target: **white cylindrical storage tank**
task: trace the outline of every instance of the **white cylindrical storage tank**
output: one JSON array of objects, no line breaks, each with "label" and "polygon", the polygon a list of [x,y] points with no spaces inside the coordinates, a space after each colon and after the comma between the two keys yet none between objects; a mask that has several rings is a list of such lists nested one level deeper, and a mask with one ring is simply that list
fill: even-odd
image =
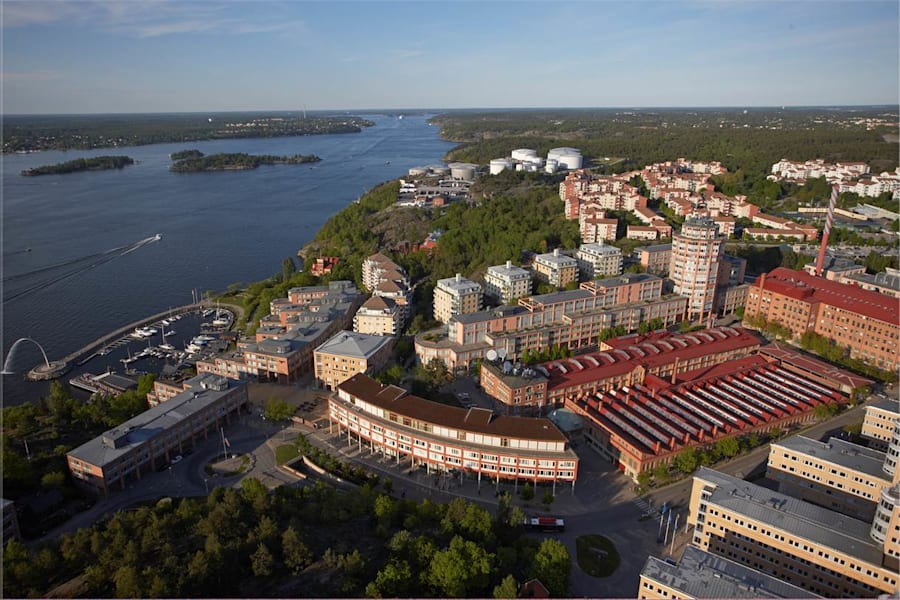
[{"label": "white cylindrical storage tank", "polygon": [[537,155],[536,151],[532,149],[526,149],[517,149],[512,151],[511,154],[512,159],[526,162],[533,158],[535,158]]},{"label": "white cylindrical storage tank", "polygon": [[449,165],[450,169],[450,174],[452,178],[470,181],[475,180],[475,165],[464,163],[453,163]]},{"label": "white cylindrical storage tank", "polygon": [[548,153],[548,160],[553,159],[557,160],[558,169],[577,169],[582,167],[582,156],[579,150],[572,148],[562,147],[551,149]]},{"label": "white cylindrical storage tank", "polygon": [[445,176],[450,174],[450,168],[446,166],[442,165],[433,165],[428,167],[428,170],[434,175],[441,176]]},{"label": "white cylindrical storage tank", "polygon": [[552,174],[556,172],[558,165],[557,159],[548,159],[545,166],[545,172]]},{"label": "white cylindrical storage tank", "polygon": [[428,167],[413,167],[408,170],[408,175],[413,176],[422,176],[428,173]]},{"label": "white cylindrical storage tank", "polygon": [[492,159],[490,162],[490,174],[494,175],[498,174],[504,170],[512,168],[512,161],[506,158],[500,158],[496,159]]}]

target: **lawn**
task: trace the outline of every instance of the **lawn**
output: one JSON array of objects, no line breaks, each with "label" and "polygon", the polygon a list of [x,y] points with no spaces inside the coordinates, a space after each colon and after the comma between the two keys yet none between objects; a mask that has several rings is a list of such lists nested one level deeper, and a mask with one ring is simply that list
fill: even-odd
[{"label": "lawn", "polygon": [[608,539],[600,535],[579,536],[576,540],[577,559],[578,565],[585,573],[595,577],[606,577],[612,574],[618,567],[620,563],[620,557],[613,543]]},{"label": "lawn", "polygon": [[279,465],[291,462],[299,456],[299,451],[295,444],[284,444],[277,447],[275,452],[276,462]]}]

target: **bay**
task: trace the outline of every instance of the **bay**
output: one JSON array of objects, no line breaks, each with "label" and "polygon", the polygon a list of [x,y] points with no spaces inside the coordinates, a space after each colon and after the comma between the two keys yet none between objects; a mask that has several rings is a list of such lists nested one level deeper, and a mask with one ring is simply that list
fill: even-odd
[{"label": "bay", "polygon": [[[403,176],[411,167],[438,163],[453,144],[442,140],[424,115],[364,115],[376,124],[356,134],[188,142],[87,151],[49,152],[3,156],[3,359],[17,339],[25,336],[36,340],[54,361],[120,326],[192,301],[192,289],[220,291],[234,283],[258,281],[280,271],[282,259],[295,254],[331,216],[378,183]],[[231,152],[280,155],[315,154],[323,160],[313,165],[272,165],[248,171],[179,174],[169,172],[169,154],[191,147],[208,154]],[[15,374],[2,376],[4,406],[40,398],[49,384],[24,381],[23,374],[43,360],[36,345],[19,343],[9,362]],[[138,164],[117,170],[28,177],[19,175],[23,169],[103,154],[130,155]],[[127,250],[158,233],[161,240]]]}]

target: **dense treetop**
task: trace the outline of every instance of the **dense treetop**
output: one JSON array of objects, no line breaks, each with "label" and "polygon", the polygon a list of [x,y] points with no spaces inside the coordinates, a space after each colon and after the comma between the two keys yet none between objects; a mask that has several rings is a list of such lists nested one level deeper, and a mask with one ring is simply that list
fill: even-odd
[{"label": "dense treetop", "polygon": [[127,156],[97,156],[99,157],[81,158],[53,165],[41,166],[21,171],[21,175],[26,176],[35,176],[55,174],[63,174],[82,171],[90,171],[116,169],[121,169],[128,165],[134,164],[134,160]]},{"label": "dense treetop", "polygon": [[169,168],[174,172],[183,173],[209,171],[240,170],[254,169],[262,165],[289,164],[302,164],[316,162],[321,160],[318,156],[310,155],[277,156],[273,155],[251,155],[244,153],[222,153],[205,156],[191,157],[178,160]]}]

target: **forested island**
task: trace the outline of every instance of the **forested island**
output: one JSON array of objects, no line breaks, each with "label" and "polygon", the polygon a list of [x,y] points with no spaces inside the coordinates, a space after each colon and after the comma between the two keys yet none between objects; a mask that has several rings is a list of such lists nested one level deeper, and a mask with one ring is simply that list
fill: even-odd
[{"label": "forested island", "polygon": [[197,151],[186,151],[195,153],[194,157],[177,160],[170,168],[173,172],[184,173],[195,172],[256,169],[261,165],[292,164],[302,164],[318,162],[322,159],[317,156],[309,155],[278,156],[274,155],[251,155],[244,153],[221,153],[206,156]]},{"label": "forested island", "polygon": [[35,176],[57,174],[63,174],[84,171],[91,171],[115,169],[121,169],[128,165],[134,164],[134,160],[127,156],[98,156],[100,157],[85,158],[77,159],[53,165],[46,165],[21,171],[21,176]]},{"label": "forested island", "polygon": [[197,158],[201,158],[206,155],[200,151],[196,149],[190,149],[177,152],[170,154],[170,159],[174,161],[178,161],[186,159]]},{"label": "forested island", "polygon": [[24,116],[3,117],[3,153],[22,153],[49,150],[86,150],[100,148],[224,139],[297,136],[343,133],[358,133],[365,127],[374,126],[373,121],[356,116],[304,116],[292,113],[213,113],[207,114],[94,115]]}]

